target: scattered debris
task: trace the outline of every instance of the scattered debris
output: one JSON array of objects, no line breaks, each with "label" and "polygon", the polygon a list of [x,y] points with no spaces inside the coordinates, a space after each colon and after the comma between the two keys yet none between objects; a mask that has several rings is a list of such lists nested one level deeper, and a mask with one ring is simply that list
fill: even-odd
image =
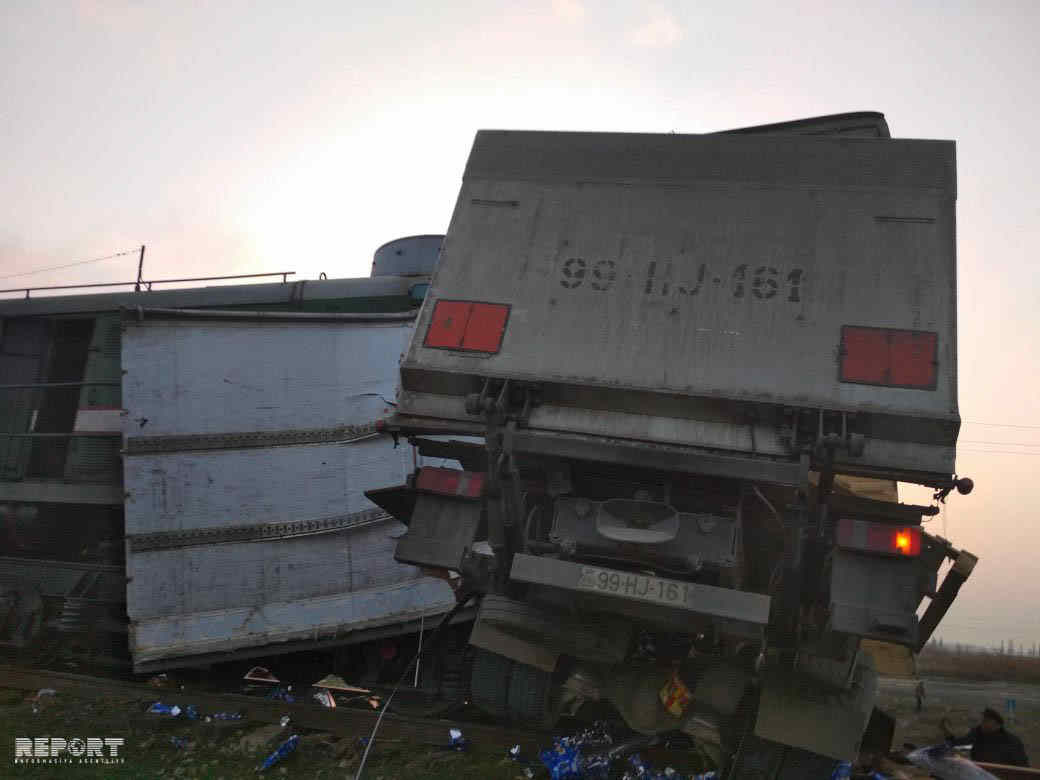
[{"label": "scattered debris", "polygon": [[[627,772],[622,776],[623,780],[670,780],[717,780],[718,776],[714,770],[687,776],[682,775],[670,766],[660,770],[655,770],[637,754],[631,755],[629,762],[635,774]],[[609,776],[605,773],[596,777],[601,777],[605,780]]]},{"label": "scattered debris", "polygon": [[289,715],[283,715],[280,719],[279,723],[281,728],[286,728],[290,724],[291,720]]},{"label": "scattered debris", "polygon": [[149,678],[148,685],[155,688],[166,688],[170,687],[171,681],[166,673],[162,673]]},{"label": "scattered debris", "polygon": [[910,763],[946,780],[996,780],[995,776],[980,767],[970,760],[958,755],[947,743],[934,746],[921,748],[912,751],[906,757]]},{"label": "scattered debris", "polygon": [[167,715],[174,717],[178,717],[181,713],[180,707],[176,705],[170,706],[157,701],[150,706],[147,712],[152,714]]},{"label": "scattered debris", "polygon": [[31,699],[32,703],[32,710],[34,714],[38,714],[46,705],[46,702],[54,698],[57,693],[55,689],[51,688],[43,688],[38,690],[34,697]]},{"label": "scattered debris", "polygon": [[207,721],[211,718],[215,720],[231,721],[236,720],[240,720],[244,717],[241,713],[219,712],[206,716]]},{"label": "scattered debris", "polygon": [[449,729],[450,742],[449,747],[454,750],[461,751],[466,749],[466,741],[461,730],[456,728]]},{"label": "scattered debris", "polygon": [[320,689],[313,694],[313,698],[325,707],[328,708],[335,708],[337,705],[333,695],[328,689]]},{"label": "scattered debris", "polygon": [[[597,722],[594,726],[572,737],[555,738],[551,749],[543,750],[538,757],[549,772],[551,780],[607,780],[618,775],[613,774],[615,762],[628,756],[628,767],[622,776],[623,780],[716,780],[718,775],[714,771],[688,776],[681,775],[672,767],[656,770],[636,752],[641,748],[664,744],[661,737],[641,735],[616,745],[605,722]],[[521,762],[519,744],[509,749],[509,758]],[[529,777],[533,776],[529,769],[524,773]]]},{"label": "scattered debris", "polygon": [[243,679],[247,681],[262,683],[275,684],[281,682],[278,678],[272,674],[270,670],[265,667],[255,666],[246,673]]},{"label": "scattered debris", "polygon": [[285,701],[287,703],[291,703],[295,702],[295,698],[292,694],[292,685],[282,687],[278,687],[273,689],[267,694],[266,698]]},{"label": "scattered debris", "polygon": [[183,736],[170,736],[170,742],[175,748],[179,749],[183,749],[188,746],[189,742],[188,738]]},{"label": "scattered debris", "polygon": [[320,680],[314,683],[312,687],[321,689],[341,691],[351,693],[370,694],[372,690],[349,685],[340,675],[330,674]]},{"label": "scattered debris", "polygon": [[257,771],[263,772],[273,766],[283,759],[297,748],[299,741],[299,735],[292,735],[284,742],[271,754],[266,758]]}]

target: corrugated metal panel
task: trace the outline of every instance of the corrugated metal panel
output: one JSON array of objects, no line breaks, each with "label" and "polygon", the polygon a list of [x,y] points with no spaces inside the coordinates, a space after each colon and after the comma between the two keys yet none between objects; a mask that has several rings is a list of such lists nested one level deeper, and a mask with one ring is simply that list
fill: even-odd
[{"label": "corrugated metal panel", "polygon": [[411,329],[400,324],[369,325],[269,322],[215,322],[147,320],[129,324],[124,352],[124,396],[128,413],[127,436],[147,436],[321,428],[376,420],[393,400],[396,387],[395,367]]},{"label": "corrugated metal panel", "polygon": [[[292,430],[366,429],[389,409],[385,399],[393,398],[398,358],[411,332],[411,324],[210,321],[191,319],[128,321],[123,341],[125,422],[128,450],[125,460],[128,610],[132,622],[131,648],[137,663],[308,638],[320,638],[446,611],[455,601],[449,585],[393,561],[394,537],[404,529],[364,497],[363,490],[400,483],[413,464],[412,449],[371,434],[347,441],[285,446],[265,445],[258,432],[282,442]],[[258,541],[209,543],[215,533],[228,540],[240,533],[253,534],[259,527],[264,533]],[[204,433],[206,449],[182,451]],[[133,446],[147,437],[148,452]],[[164,441],[183,450],[157,448]]]},{"label": "corrugated metal panel", "polygon": [[399,622],[446,611],[454,602],[449,586],[444,581],[431,578],[422,578],[384,587],[280,603],[267,601],[257,607],[245,607],[184,615],[172,615],[152,620],[138,621],[131,625],[130,636],[135,662],[139,664],[177,657],[258,647],[296,640],[321,640],[345,636],[350,632]]},{"label": "corrugated metal panel", "polygon": [[[894,416],[918,425],[909,441],[898,441],[900,466],[951,473],[957,425],[955,298],[955,160],[951,142],[763,136],[663,136],[495,131],[478,134],[436,274],[402,370],[402,413],[472,420],[463,410],[462,395],[479,389],[479,377],[511,378],[550,385],[530,422],[538,427],[540,413],[593,434],[610,435],[610,427],[587,409],[654,415],[660,425],[646,424],[651,442],[677,418],[718,419],[718,402],[747,405],[830,409]],[[841,382],[838,366],[844,325],[927,331],[938,335],[935,390],[912,390]],[[426,341],[436,304],[442,298],[511,305],[500,350],[489,355],[428,347]],[[886,433],[863,457],[868,466],[885,466]],[[452,399],[448,415],[425,402],[437,393]],[[707,414],[692,399],[717,404]]]},{"label": "corrugated metal panel", "polygon": [[332,444],[137,455],[128,455],[125,470],[127,530],[128,536],[166,531],[281,522],[328,517],[372,507],[363,494],[365,490],[402,483],[412,465],[411,447],[402,446],[395,450],[391,442],[381,437],[349,444]]}]

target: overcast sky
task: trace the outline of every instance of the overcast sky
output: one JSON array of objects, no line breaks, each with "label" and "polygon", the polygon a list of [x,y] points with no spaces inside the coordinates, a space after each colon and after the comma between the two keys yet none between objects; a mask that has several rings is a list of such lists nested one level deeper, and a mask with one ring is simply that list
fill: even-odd
[{"label": "overcast sky", "polygon": [[[374,248],[399,235],[445,232],[472,137],[478,128],[701,132],[851,110],[883,110],[896,137],[956,140],[959,165],[959,317],[962,428],[959,471],[977,480],[973,496],[952,498],[945,522],[950,539],[982,556],[980,567],[940,631],[948,640],[1040,642],[1040,538],[1031,488],[1040,465],[1040,361],[1037,345],[1040,156],[1037,152],[1040,2],[737,2],[642,3],[553,0],[507,3],[349,2],[133,2],[129,0],[74,0],[68,3],[3,0],[0,17],[0,277],[147,245],[146,278],[295,270],[301,278],[367,276]],[[0,280],[0,286],[133,279],[137,258],[126,257],[48,274]]]}]

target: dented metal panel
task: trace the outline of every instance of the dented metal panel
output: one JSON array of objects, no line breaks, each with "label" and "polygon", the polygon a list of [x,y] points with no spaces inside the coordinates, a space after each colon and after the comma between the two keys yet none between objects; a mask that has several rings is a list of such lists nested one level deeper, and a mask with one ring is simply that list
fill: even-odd
[{"label": "dented metal panel", "polygon": [[363,494],[366,489],[404,483],[412,460],[410,447],[394,448],[391,440],[380,437],[353,443],[138,455],[127,455],[125,470],[127,536],[175,530],[202,529],[325,518],[374,507]]},{"label": "dented metal panel", "polygon": [[[677,419],[685,428],[677,437],[687,444],[772,455],[778,446],[775,418],[782,407],[838,410],[867,415],[867,449],[855,464],[950,474],[959,419],[956,396],[955,208],[956,176],[953,142],[770,135],[700,136],[485,131],[477,135],[438,268],[402,368],[402,414],[471,421],[459,399],[479,390],[482,377],[507,378],[540,384],[543,403],[531,416],[531,427],[612,436],[618,422],[630,429],[621,436],[652,442],[675,442]],[[925,332],[936,353],[927,388],[879,386],[841,381],[842,331],[845,326]],[[461,327],[435,318],[441,301],[470,301],[510,306],[498,351],[475,352],[446,348],[436,334]]]},{"label": "dented metal panel", "polygon": [[131,649],[138,664],[306,639],[341,638],[358,629],[386,625],[447,611],[455,602],[451,587],[393,559],[394,545],[404,528],[365,497],[364,490],[402,483],[413,465],[413,450],[375,433],[374,421],[385,414],[394,393],[398,360],[410,334],[411,323],[294,320],[257,322],[213,318],[126,320],[123,341],[127,565],[127,607],[131,622]]},{"label": "dented metal panel", "polygon": [[455,603],[450,587],[442,580],[425,577],[384,587],[346,592],[285,602],[265,601],[261,604],[199,613],[170,615],[132,622],[130,640],[136,664],[154,663],[163,659],[260,647],[298,640],[318,641],[343,638],[352,632],[446,612]]},{"label": "dented metal panel", "polygon": [[123,358],[123,390],[128,412],[127,437],[141,436],[268,431],[330,427],[343,424],[370,423],[385,413],[396,389],[396,365],[410,329],[401,323],[380,324],[257,322],[238,322],[146,320],[140,323],[128,321]]}]

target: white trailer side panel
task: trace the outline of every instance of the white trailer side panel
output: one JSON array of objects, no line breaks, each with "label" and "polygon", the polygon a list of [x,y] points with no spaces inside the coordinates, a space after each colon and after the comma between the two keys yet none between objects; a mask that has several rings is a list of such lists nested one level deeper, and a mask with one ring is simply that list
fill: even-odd
[{"label": "white trailer side panel", "polygon": [[413,466],[413,450],[374,433],[373,423],[388,412],[397,381],[397,363],[411,331],[411,322],[377,323],[146,318],[127,321],[123,342],[127,567],[127,606],[131,624],[131,649],[136,665],[154,665],[170,659],[275,646],[284,642],[341,638],[353,631],[396,624],[449,610],[455,599],[447,583],[392,560],[396,537],[405,529],[365,498],[363,491],[402,483]]}]

